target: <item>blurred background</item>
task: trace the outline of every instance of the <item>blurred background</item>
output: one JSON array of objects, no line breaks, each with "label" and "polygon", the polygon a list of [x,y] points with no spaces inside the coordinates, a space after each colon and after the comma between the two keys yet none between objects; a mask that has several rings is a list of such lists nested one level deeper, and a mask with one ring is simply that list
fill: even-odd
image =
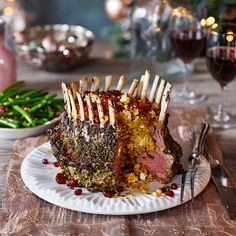
[{"label": "blurred background", "polygon": [[[15,21],[14,23],[16,30],[21,31],[30,26],[50,24],[59,24],[80,25],[90,30],[95,33],[96,38],[106,40],[112,41],[115,46],[113,56],[130,56],[130,48],[126,45],[130,43],[131,23],[133,19],[134,13],[137,8],[145,8],[150,12],[142,18],[155,20],[155,27],[161,31],[165,31],[173,9],[177,9],[182,7],[201,10],[204,14],[204,18],[211,17],[208,21],[209,26],[222,20],[231,21],[236,21],[236,0],[230,0],[163,0],[66,0],[7,0],[0,0],[0,7],[3,15],[10,17],[14,16]],[[160,6],[151,13],[150,9],[154,4]],[[166,60],[165,56],[159,60]]]},{"label": "blurred background", "polygon": [[[184,15],[187,11],[189,15],[197,13],[201,16],[201,24],[206,26],[212,29],[216,28],[221,21],[236,21],[236,0],[128,0],[46,0],[0,0],[0,7],[3,16],[7,18],[11,21],[14,32],[21,32],[33,26],[51,24],[58,24],[79,25],[88,29],[94,33],[96,39],[95,44],[103,42],[104,49],[98,46],[96,55],[107,58],[116,57],[128,57],[133,59],[132,64],[138,59],[146,59],[160,63],[168,61],[173,58],[173,52],[170,41],[169,32],[169,28],[174,17]],[[143,69],[138,63],[132,70]],[[176,74],[175,68],[179,70],[181,62],[171,71]],[[152,68],[152,63],[145,63],[145,66],[150,65]],[[204,48],[200,56],[204,55]],[[105,48],[109,46],[109,51]],[[28,42],[32,46],[32,42]]]}]

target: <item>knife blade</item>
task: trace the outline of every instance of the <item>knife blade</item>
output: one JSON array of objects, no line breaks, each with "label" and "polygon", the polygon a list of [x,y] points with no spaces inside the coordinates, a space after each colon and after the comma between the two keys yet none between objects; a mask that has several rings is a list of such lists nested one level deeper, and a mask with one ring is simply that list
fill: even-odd
[{"label": "knife blade", "polygon": [[220,197],[222,203],[225,207],[231,219],[234,220],[236,219],[236,191],[233,187],[230,182],[230,180],[222,164],[219,164],[215,166],[211,166],[211,176],[214,183],[216,187]]},{"label": "knife blade", "polygon": [[183,201],[184,192],[185,186],[185,184],[187,172],[186,170],[184,171],[183,171],[181,179],[181,187],[180,200],[181,204]]}]

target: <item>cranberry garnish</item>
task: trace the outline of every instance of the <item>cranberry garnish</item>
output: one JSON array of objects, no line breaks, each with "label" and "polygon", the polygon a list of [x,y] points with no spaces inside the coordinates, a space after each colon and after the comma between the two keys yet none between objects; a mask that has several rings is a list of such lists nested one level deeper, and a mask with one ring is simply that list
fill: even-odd
[{"label": "cranberry garnish", "polygon": [[56,178],[55,178],[58,184],[66,184],[66,178],[64,174],[62,173],[57,173]]},{"label": "cranberry garnish", "polygon": [[46,158],[42,160],[42,163],[45,164],[49,164],[48,158],[47,160]]},{"label": "cranberry garnish", "polygon": [[113,193],[109,191],[105,192],[104,191],[103,195],[108,198],[112,198],[113,197]]},{"label": "cranberry garnish", "polygon": [[124,191],[124,187],[122,186],[118,186],[117,189],[118,192],[123,192]]},{"label": "cranberry garnish", "polygon": [[82,189],[76,189],[74,192],[75,195],[81,195],[82,193]]},{"label": "cranberry garnish", "polygon": [[178,187],[176,183],[172,183],[171,185],[171,189],[172,189],[176,190]]},{"label": "cranberry garnish", "polygon": [[75,187],[77,184],[78,183],[74,180],[71,180],[66,184],[71,187]]},{"label": "cranberry garnish", "polygon": [[55,167],[59,167],[59,163],[57,162],[53,162],[53,164]]},{"label": "cranberry garnish", "polygon": [[173,197],[174,196],[174,192],[171,190],[167,191],[165,193],[166,196]]}]

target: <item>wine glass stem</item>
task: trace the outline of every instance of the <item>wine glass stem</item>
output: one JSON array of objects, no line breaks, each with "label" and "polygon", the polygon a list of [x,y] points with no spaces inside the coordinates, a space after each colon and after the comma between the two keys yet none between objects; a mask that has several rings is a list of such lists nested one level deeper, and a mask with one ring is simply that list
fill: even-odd
[{"label": "wine glass stem", "polygon": [[219,121],[224,121],[224,117],[225,113],[224,109],[225,101],[225,92],[226,88],[227,87],[223,86],[221,88],[221,101],[219,105],[218,106],[218,110],[216,116],[216,118],[217,116]]},{"label": "wine glass stem", "polygon": [[189,78],[189,73],[190,63],[184,63],[185,67],[185,73],[183,83],[183,90],[184,94],[189,94],[190,92],[189,85],[189,81],[188,76]]}]

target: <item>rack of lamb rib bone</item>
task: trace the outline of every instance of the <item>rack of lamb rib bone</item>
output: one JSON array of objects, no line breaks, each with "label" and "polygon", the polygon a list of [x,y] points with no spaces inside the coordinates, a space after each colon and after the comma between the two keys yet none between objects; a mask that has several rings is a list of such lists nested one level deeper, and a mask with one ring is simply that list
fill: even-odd
[{"label": "rack of lamb rib bone", "polygon": [[[180,146],[171,136],[168,127],[168,108],[172,86],[167,82],[156,75],[151,86],[150,84],[150,74],[147,70],[140,80],[134,79],[131,84],[127,92],[122,92],[127,78],[123,75],[119,78],[118,83],[116,88],[110,89],[113,78],[111,75],[106,76],[103,89],[98,88],[102,86],[100,77],[94,76],[91,81],[91,86],[89,90],[89,79],[85,77],[79,81],[79,86],[75,81],[70,84],[63,83],[61,85],[64,97],[65,107],[60,123],[49,131],[50,141],[53,154],[56,158],[65,176],[70,180],[75,180],[81,187],[85,187],[90,191],[116,191],[124,179],[124,173],[132,173],[137,165],[143,173],[162,183],[168,183],[171,179],[180,169],[180,159],[182,155],[182,150]],[[142,176],[138,181],[145,181],[145,176]],[[150,96],[147,95],[150,88]]]}]

